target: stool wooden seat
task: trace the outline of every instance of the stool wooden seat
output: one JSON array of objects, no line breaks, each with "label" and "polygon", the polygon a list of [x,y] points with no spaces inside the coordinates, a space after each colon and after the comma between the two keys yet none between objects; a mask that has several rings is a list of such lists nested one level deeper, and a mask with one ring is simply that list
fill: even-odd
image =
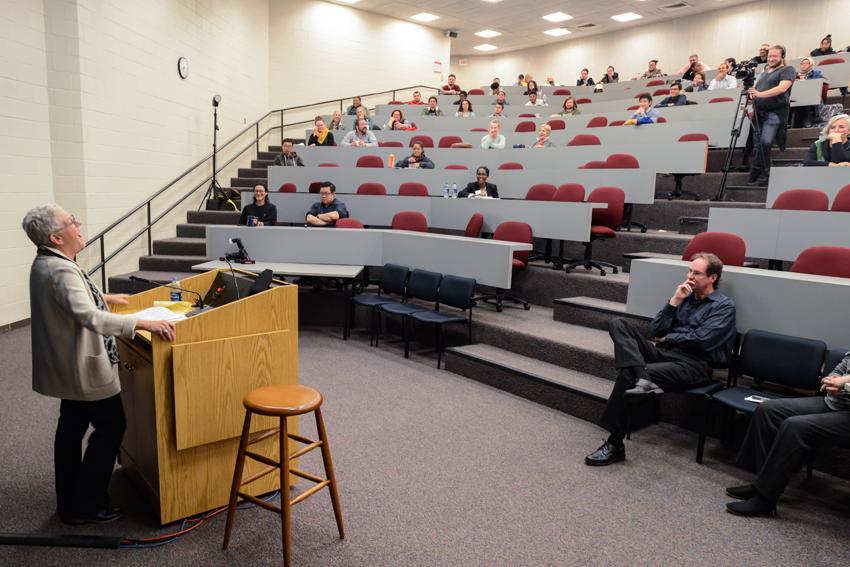
[{"label": "stool wooden seat", "polygon": [[[267,510],[281,514],[284,561],[286,567],[290,565],[291,538],[290,533],[290,507],[325,488],[329,488],[336,521],[341,539],[344,539],[344,530],[335,478],[323,420],[320,407],[324,398],[314,389],[300,385],[274,385],[253,390],[242,401],[247,410],[238,452],[230,498],[223,549],[228,549],[238,497]],[[240,491],[240,488],[278,469],[281,471],[281,508],[274,506],[254,496]],[[286,418],[310,412],[315,412],[319,440],[315,441],[299,435],[288,433]],[[327,480],[290,467],[290,460],[301,456],[317,448],[321,450]],[[280,434],[280,462],[247,450],[247,446]],[[251,414],[280,417],[280,428],[263,432],[250,439]],[[289,473],[318,484],[291,500],[288,494]],[[270,466],[242,481],[246,456]],[[304,443],[305,447],[291,454],[288,450],[289,439]]]}]

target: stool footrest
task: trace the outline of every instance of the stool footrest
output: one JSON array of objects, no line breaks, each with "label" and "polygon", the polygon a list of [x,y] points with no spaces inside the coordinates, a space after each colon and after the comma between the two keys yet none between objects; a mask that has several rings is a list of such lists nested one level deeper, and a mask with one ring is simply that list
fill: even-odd
[{"label": "stool footrest", "polygon": [[290,501],[290,506],[294,505],[300,502],[330,484],[330,480],[325,480],[310,489],[299,495],[295,498]]},{"label": "stool footrest", "polygon": [[315,441],[311,439],[295,434],[289,433],[289,437],[304,444],[310,444],[315,443]]},{"label": "stool footrest", "polygon": [[[245,493],[237,492],[237,495],[245,500],[265,509],[276,513],[281,514],[281,508],[275,506],[266,502],[265,501]],[[281,495],[283,498],[283,493]]]},{"label": "stool footrest", "polygon": [[263,433],[251,440],[249,440],[248,445],[254,444],[274,436],[280,433],[279,427],[274,429],[270,430]]},{"label": "stool footrest", "polygon": [[313,482],[320,483],[326,480],[317,476],[298,470],[299,469],[290,468],[289,471],[290,473],[303,478],[309,480]]},{"label": "stool footrest", "polygon": [[243,486],[252,482],[272,472],[281,470],[276,466],[271,466],[249,477],[241,482],[240,486]]},{"label": "stool footrest", "polygon": [[249,457],[255,460],[265,464],[276,468],[280,468],[280,463],[268,457],[249,451],[245,452],[246,457]]},{"label": "stool footrest", "polygon": [[322,441],[318,441],[312,443],[296,452],[289,455],[289,460],[295,459],[305,454],[322,445]]}]

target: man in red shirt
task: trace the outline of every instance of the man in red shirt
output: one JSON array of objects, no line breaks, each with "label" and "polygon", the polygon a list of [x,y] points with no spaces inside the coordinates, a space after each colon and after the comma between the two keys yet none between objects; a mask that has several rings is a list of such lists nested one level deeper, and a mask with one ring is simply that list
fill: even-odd
[{"label": "man in red shirt", "polygon": [[443,86],[441,90],[443,92],[440,94],[459,94],[462,90],[460,86],[456,84],[456,77],[453,73],[448,76],[448,84]]},{"label": "man in red shirt", "polygon": [[424,105],[425,103],[421,101],[421,96],[420,92],[417,91],[413,93],[413,100],[405,104],[409,105]]}]

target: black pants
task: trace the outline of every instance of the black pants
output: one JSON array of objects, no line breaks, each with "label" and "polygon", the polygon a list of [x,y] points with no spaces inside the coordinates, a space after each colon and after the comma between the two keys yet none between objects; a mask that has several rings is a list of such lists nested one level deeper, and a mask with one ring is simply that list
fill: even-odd
[{"label": "black pants", "polygon": [[615,366],[619,371],[613,391],[605,406],[597,424],[619,438],[625,437],[627,430],[626,404],[623,397],[625,391],[634,387],[637,378],[634,373],[634,366],[645,366],[650,379],[666,392],[681,391],[706,384],[710,381],[713,371],[709,364],[687,355],[657,348],[655,344],[641,335],[624,318],[616,318],[609,324],[609,333],[615,345]]},{"label": "black pants", "polygon": [[[54,447],[57,506],[60,513],[75,517],[100,509],[108,502],[107,490],[126,426],[125,416],[120,396],[119,394],[106,399],[88,402],[84,401],[62,400]],[[82,442],[90,423],[95,429],[90,435],[84,457],[82,454]]]},{"label": "black pants", "polygon": [[800,470],[809,451],[818,447],[833,446],[848,446],[850,442],[850,411],[836,411],[829,408],[822,397],[771,400],[763,403],[756,409],[737,458],[738,464],[755,471],[759,475],[754,484],[759,494],[774,502],[778,500],[788,483]]}]

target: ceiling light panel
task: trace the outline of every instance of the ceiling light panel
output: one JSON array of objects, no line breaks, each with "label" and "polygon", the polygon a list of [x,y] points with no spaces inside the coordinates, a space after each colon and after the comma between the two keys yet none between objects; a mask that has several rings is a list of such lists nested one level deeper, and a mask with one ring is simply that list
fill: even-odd
[{"label": "ceiling light panel", "polygon": [[642,16],[631,12],[619,15],[613,16],[611,17],[620,22],[626,22],[642,18]]},{"label": "ceiling light panel", "polygon": [[474,49],[484,51],[490,51],[494,50],[498,48],[498,46],[495,46],[487,44],[484,44],[479,46],[475,46]]},{"label": "ceiling light panel", "polygon": [[411,17],[411,19],[423,22],[429,22],[440,18],[438,16],[426,13],[421,13]]},{"label": "ceiling light panel", "polygon": [[558,29],[549,30],[544,32],[546,34],[556,37],[566,35],[571,33],[570,31],[562,28],[558,28]]},{"label": "ceiling light panel", "polygon": [[486,31],[477,32],[474,34],[481,37],[488,38],[495,37],[501,35],[501,34],[502,33],[491,30],[484,30]]},{"label": "ceiling light panel", "polygon": [[567,20],[572,19],[572,16],[566,14],[561,12],[556,12],[558,13],[551,14],[543,17],[543,18],[552,22],[559,22]]},{"label": "ceiling light panel", "polygon": [[353,4],[359,1],[360,0],[338,0],[339,2],[343,2],[349,4]]}]

